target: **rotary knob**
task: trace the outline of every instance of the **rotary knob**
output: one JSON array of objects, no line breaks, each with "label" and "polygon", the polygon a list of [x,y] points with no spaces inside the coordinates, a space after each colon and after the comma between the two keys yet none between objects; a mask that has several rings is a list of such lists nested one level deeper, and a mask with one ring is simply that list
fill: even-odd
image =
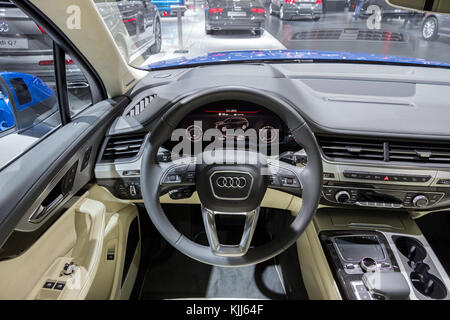
[{"label": "rotary knob", "polygon": [[415,207],[423,208],[428,206],[429,204],[429,199],[424,195],[417,195],[413,200],[412,202]]},{"label": "rotary knob", "polygon": [[360,265],[361,269],[365,272],[375,272],[377,269],[377,264],[375,260],[369,257],[365,257],[367,258],[362,259],[360,263]]},{"label": "rotary knob", "polygon": [[350,199],[351,197],[349,192],[343,190],[336,193],[335,198],[337,202],[342,203],[347,203]]}]

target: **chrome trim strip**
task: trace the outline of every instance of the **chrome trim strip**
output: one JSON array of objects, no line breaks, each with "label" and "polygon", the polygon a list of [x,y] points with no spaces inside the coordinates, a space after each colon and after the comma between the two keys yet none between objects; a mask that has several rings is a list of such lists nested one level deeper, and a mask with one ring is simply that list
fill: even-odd
[{"label": "chrome trim strip", "polygon": [[[210,210],[202,206],[202,213],[205,227],[209,244],[212,251],[215,255],[225,257],[242,257],[248,252],[258,220],[260,211],[260,207],[254,210],[249,212],[236,213],[218,212]],[[240,243],[237,245],[226,245],[220,244],[217,232],[215,217],[217,215],[241,215],[246,217],[243,233]]]}]

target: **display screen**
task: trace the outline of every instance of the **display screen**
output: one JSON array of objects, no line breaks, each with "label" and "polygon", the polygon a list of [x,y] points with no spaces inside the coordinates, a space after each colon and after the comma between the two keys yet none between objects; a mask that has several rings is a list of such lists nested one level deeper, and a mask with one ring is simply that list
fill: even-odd
[{"label": "display screen", "polygon": [[269,143],[282,141],[284,137],[284,126],[280,118],[268,110],[261,107],[250,104],[239,102],[230,102],[219,105],[215,104],[206,106],[191,113],[181,122],[180,127],[186,130],[186,134],[193,141],[200,139],[202,134],[209,129],[217,129],[222,133],[224,138],[228,130],[241,130],[244,132],[253,128],[259,134],[261,130],[265,130],[269,133],[265,136],[264,142]]},{"label": "display screen", "polygon": [[346,236],[344,237],[336,237],[335,240],[336,245],[342,257],[345,261],[352,262],[360,262],[363,258],[369,257],[377,261],[384,260],[385,258],[384,252],[382,247],[377,236]]}]

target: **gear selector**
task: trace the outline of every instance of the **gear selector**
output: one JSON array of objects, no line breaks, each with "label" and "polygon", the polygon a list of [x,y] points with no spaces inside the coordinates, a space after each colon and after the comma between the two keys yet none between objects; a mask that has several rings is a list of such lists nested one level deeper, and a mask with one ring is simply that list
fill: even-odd
[{"label": "gear selector", "polygon": [[371,272],[363,274],[362,280],[365,286],[369,292],[373,295],[383,296],[387,300],[408,300],[410,293],[410,288],[407,281],[401,272]]}]

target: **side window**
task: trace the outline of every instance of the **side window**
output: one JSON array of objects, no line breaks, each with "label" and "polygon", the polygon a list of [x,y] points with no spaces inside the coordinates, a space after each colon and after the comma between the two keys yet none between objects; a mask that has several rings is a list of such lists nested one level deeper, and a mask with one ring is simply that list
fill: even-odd
[{"label": "side window", "polygon": [[92,99],[89,81],[87,79],[84,74],[84,73],[72,59],[71,57],[67,56],[66,59],[66,73],[69,105],[71,113],[72,118],[76,117],[76,115],[88,107],[92,104]]},{"label": "side window", "polygon": [[[8,163],[20,155],[41,139],[62,125],[55,71],[55,57],[53,51],[53,41],[49,35],[29,17],[9,1],[0,0],[0,24],[2,32],[0,34],[0,151],[0,170]],[[70,57],[66,56],[65,64],[66,68],[67,90],[71,118],[92,104],[90,85],[83,72]]]}]

